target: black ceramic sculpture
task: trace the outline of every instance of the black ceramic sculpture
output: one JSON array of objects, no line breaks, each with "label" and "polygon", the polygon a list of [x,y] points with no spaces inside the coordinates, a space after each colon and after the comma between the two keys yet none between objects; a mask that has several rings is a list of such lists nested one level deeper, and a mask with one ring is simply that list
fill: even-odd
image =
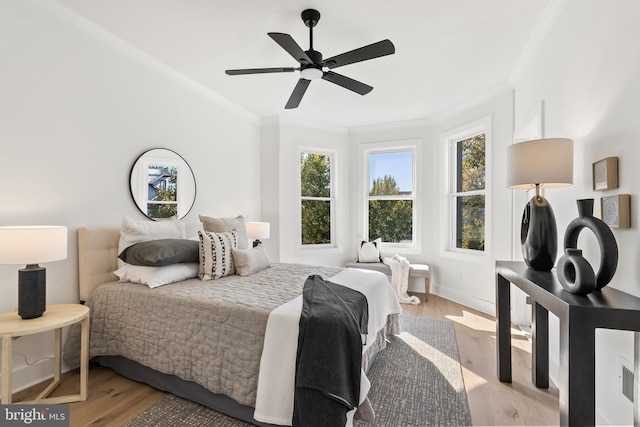
[{"label": "black ceramic sculpture", "polygon": [[[566,291],[585,296],[595,290],[600,290],[610,282],[616,270],[618,261],[618,247],[614,236],[609,226],[599,219],[593,216],[594,199],[577,200],[579,216],[570,223],[566,230],[564,240],[565,253],[558,262],[557,274],[559,280]],[[580,232],[585,228],[591,229],[598,241],[600,252],[600,265],[598,271],[594,273],[595,285],[591,286],[591,279],[589,271],[583,264],[590,264],[582,256],[581,251],[577,250],[577,243]]]},{"label": "black ceramic sculpture", "polygon": [[580,295],[586,295],[594,291],[596,287],[596,279],[594,271],[590,264],[582,255],[582,251],[578,249],[567,248],[563,256],[560,257],[557,267],[558,277],[564,289],[569,292]]},{"label": "black ceramic sculpture", "polygon": [[558,245],[557,242],[557,230],[556,223],[553,211],[546,198],[540,195],[535,195],[527,204],[523,213],[521,228],[521,247],[524,260],[530,268],[540,271],[550,271],[553,267],[555,263]]}]

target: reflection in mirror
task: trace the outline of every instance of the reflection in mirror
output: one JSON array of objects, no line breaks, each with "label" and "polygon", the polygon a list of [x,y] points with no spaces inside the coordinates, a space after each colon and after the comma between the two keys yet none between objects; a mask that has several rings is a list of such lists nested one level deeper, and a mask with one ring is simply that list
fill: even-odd
[{"label": "reflection in mirror", "polygon": [[190,211],[195,201],[196,189],[195,177],[189,165],[181,156],[169,149],[152,149],[141,154],[133,165],[130,175],[130,186],[132,198],[141,212],[151,219],[181,219]]}]

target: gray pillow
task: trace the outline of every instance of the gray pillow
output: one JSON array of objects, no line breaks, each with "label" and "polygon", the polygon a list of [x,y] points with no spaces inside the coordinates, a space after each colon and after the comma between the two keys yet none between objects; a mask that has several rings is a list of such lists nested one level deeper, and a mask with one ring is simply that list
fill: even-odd
[{"label": "gray pillow", "polygon": [[199,262],[199,246],[198,241],[183,239],[160,239],[137,243],[124,249],[119,256],[121,260],[129,264],[143,266],[162,266],[183,263],[188,263]]},{"label": "gray pillow", "polygon": [[249,249],[249,243],[247,235],[246,224],[244,217],[241,214],[234,218],[217,218],[200,215],[198,216],[203,225],[204,231],[218,233],[232,231],[236,230],[238,239],[237,244],[237,248],[242,249]]},{"label": "gray pillow", "polygon": [[232,248],[233,257],[236,271],[240,276],[246,276],[263,270],[271,267],[271,264],[267,252],[261,245],[254,248],[245,250]]}]

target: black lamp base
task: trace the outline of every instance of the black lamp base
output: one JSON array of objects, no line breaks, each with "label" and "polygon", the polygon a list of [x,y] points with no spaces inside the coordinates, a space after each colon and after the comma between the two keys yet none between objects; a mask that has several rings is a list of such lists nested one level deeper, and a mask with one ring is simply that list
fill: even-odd
[{"label": "black lamp base", "polygon": [[546,199],[537,193],[527,204],[522,217],[521,230],[521,247],[524,260],[530,268],[540,271],[550,271],[554,266],[557,255],[557,230],[555,218],[552,208]]},{"label": "black lamp base", "polygon": [[46,269],[36,264],[30,264],[23,269],[19,270],[18,314],[23,319],[31,319],[41,317],[46,309]]}]

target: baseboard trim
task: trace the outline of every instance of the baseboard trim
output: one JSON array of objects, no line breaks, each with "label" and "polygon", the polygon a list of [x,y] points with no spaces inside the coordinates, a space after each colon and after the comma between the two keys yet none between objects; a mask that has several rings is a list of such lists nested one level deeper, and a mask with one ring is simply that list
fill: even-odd
[{"label": "baseboard trim", "polygon": [[493,302],[483,300],[458,292],[447,287],[432,283],[431,286],[431,293],[468,307],[489,315],[495,316],[495,303]]},{"label": "baseboard trim", "polygon": [[12,382],[12,392],[15,393],[36,385],[53,377],[55,363],[53,358],[49,359],[46,359],[30,365],[25,365],[15,368],[14,366]]}]

